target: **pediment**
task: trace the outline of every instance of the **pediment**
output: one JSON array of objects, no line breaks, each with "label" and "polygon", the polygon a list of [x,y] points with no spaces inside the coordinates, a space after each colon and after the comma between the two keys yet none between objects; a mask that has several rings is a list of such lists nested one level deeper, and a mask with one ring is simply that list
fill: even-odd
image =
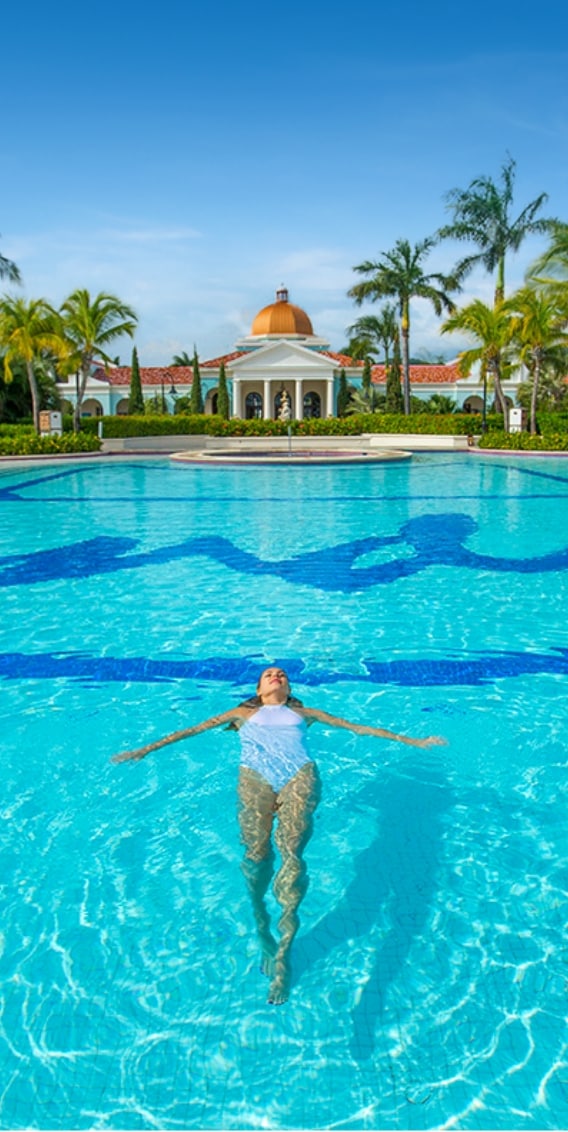
[{"label": "pediment", "polygon": [[308,349],[296,343],[280,340],[258,348],[232,363],[230,367],[235,376],[243,376],[258,372],[265,373],[267,369],[297,370],[315,372],[321,375],[328,374],[334,369],[333,363],[329,357],[316,351]]}]

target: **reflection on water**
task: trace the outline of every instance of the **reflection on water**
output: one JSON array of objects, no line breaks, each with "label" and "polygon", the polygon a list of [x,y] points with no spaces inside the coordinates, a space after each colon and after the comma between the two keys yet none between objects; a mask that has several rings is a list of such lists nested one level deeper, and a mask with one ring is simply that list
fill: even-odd
[{"label": "reflection on water", "polygon": [[[0,470],[0,573],[4,584],[0,662],[3,775],[0,791],[0,874],[4,895],[0,942],[0,1124],[6,1128],[557,1128],[568,1124],[566,901],[568,897],[565,614],[568,596],[565,543],[568,467],[561,461],[489,461],[417,458],[402,466],[349,469],[173,469],[161,462]],[[277,1009],[267,1006],[252,916],[240,871],[241,850],[236,817],[237,741],[223,731],[201,736],[134,765],[111,766],[110,754],[186,726],[240,700],[266,662],[284,663],[302,699],[337,714],[417,735],[443,731],[450,745],[425,752],[318,727],[309,733],[324,788],[305,858],[310,881],[294,946],[291,1000]]]}]

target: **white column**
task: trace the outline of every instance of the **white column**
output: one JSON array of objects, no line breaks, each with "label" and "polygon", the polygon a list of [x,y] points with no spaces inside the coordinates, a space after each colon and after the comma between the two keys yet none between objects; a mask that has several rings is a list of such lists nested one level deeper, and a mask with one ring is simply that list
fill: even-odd
[{"label": "white column", "polygon": [[327,399],[326,414],[328,417],[333,416],[334,412],[334,381],[333,376],[327,383]]},{"label": "white column", "polygon": [[272,418],[271,391],[271,383],[269,379],[265,379],[264,382],[263,409],[263,419],[267,420]]},{"label": "white column", "polygon": [[241,406],[241,381],[237,378],[233,378],[232,415],[235,417],[242,417]]},{"label": "white column", "polygon": [[296,419],[301,420],[303,419],[303,384],[302,379],[295,379],[295,411],[293,415]]}]

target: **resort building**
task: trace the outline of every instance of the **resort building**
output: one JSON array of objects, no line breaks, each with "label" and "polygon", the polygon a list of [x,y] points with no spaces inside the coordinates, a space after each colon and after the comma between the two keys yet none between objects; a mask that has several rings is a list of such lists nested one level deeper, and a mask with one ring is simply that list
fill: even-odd
[{"label": "resort building", "polygon": [[[231,354],[199,362],[205,413],[216,413],[220,366],[224,364],[232,417],[273,419],[278,416],[282,396],[286,391],[293,419],[336,416],[341,373],[345,373],[348,384],[356,389],[361,387],[363,363],[330,350],[328,341],[315,334],[308,313],[289,301],[287,288],[281,287],[276,293],[276,300],[259,311],[253,321],[250,334],[237,341]],[[414,365],[410,367],[411,392],[426,401],[434,394],[441,394],[452,399],[460,410],[481,411],[483,403],[483,389],[478,374],[465,379],[459,376],[456,362],[439,365]],[[126,414],[129,406],[130,366],[95,366],[86,388],[81,412],[87,416]],[[190,394],[193,376],[191,367],[176,366],[141,367],[140,372],[144,399],[159,397],[169,412],[173,412],[177,398]],[[72,376],[68,381],[59,383],[58,389],[66,408],[70,411],[76,402],[76,389]],[[383,364],[372,367],[372,384],[379,392],[385,388],[386,374]],[[514,389],[519,380],[508,382],[509,401],[515,403]]]}]

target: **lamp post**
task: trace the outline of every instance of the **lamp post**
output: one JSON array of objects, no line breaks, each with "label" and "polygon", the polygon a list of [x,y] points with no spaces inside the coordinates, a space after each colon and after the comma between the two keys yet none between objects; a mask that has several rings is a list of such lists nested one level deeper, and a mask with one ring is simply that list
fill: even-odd
[{"label": "lamp post", "polygon": [[168,396],[172,398],[173,402],[173,412],[175,415],[175,407],[177,395],[177,391],[173,382],[173,380],[171,386],[168,392]]}]

